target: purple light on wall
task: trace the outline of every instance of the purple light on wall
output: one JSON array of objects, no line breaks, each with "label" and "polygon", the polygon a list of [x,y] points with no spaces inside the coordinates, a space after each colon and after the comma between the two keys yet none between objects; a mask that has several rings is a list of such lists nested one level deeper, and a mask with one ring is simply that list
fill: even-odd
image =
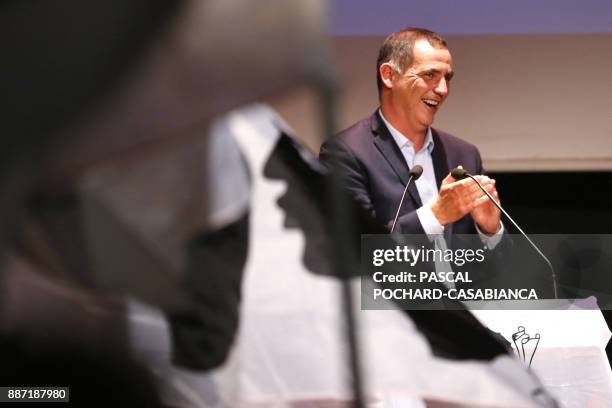
[{"label": "purple light on wall", "polygon": [[446,35],[494,34],[552,34],[575,33],[612,33],[612,0],[516,0],[510,1],[488,0],[436,0],[422,1],[392,0],[331,0],[330,34],[338,36],[381,36],[408,26],[425,27]]}]

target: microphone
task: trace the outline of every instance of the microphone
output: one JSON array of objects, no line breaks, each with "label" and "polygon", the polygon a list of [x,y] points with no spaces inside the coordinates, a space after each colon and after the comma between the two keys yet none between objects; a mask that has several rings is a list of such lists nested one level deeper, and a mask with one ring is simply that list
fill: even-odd
[{"label": "microphone", "polygon": [[469,173],[464,169],[461,167],[457,167],[451,170],[451,176],[457,180],[460,180],[465,178],[468,177]]},{"label": "microphone", "polygon": [[456,167],[451,172],[451,176],[458,180],[469,178],[473,180],[494,204],[510,221],[514,226],[525,238],[542,258],[545,260],[551,271],[551,275],[553,283],[554,298],[558,300],[557,287],[557,281],[556,274],[551,262],[511,217],[482,185],[476,178],[461,167]]},{"label": "microphone", "polygon": [[409,186],[412,180],[416,180],[423,174],[423,169],[421,165],[414,165],[410,170],[409,174],[409,178],[407,182],[404,190],[398,207],[396,213],[390,232],[392,234],[394,230],[399,217],[399,214],[401,209]]}]

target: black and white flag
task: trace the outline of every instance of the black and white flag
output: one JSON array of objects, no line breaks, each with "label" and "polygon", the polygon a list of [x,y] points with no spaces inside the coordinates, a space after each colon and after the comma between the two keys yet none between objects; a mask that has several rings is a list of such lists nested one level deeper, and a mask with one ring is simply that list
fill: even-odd
[{"label": "black and white flag", "polygon": [[[199,255],[211,261],[199,270],[191,270],[195,292],[200,295],[200,310],[191,321],[172,320],[175,361],[198,372],[171,365],[168,355],[171,343],[164,324],[145,326],[142,316],[147,313],[135,307],[132,317],[135,349],[146,345],[149,364],[164,380],[168,402],[180,406],[234,407],[239,406],[297,406],[301,403],[323,406],[349,402],[351,398],[349,366],[346,359],[345,321],[340,304],[340,283],[334,272],[326,206],[325,175],[316,158],[291,137],[292,131],[270,107],[256,104],[230,113],[213,124],[209,139],[207,185],[215,227],[200,237]],[[467,406],[556,406],[554,402],[535,377],[467,311],[426,312],[391,310],[361,310],[355,305],[367,403],[377,407],[412,404],[433,401]],[[360,281],[357,272],[351,284],[357,297]]]}]

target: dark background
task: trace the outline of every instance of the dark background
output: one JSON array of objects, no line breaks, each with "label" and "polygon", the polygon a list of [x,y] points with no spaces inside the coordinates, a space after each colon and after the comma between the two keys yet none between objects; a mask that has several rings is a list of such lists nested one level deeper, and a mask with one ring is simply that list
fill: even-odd
[{"label": "dark background", "polygon": [[593,172],[588,171],[562,172],[493,172],[488,175],[496,179],[502,205],[527,234],[612,234],[612,217],[610,213],[612,194],[612,171]]}]

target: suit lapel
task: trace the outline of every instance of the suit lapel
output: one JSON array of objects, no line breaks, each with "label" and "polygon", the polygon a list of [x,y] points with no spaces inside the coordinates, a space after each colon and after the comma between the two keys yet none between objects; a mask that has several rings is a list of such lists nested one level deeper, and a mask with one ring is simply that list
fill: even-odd
[{"label": "suit lapel", "polygon": [[435,176],[438,189],[439,190],[441,186],[442,181],[448,174],[450,170],[449,167],[445,149],[443,144],[436,130],[431,127],[432,133],[432,137],[434,144],[434,148],[431,155],[434,168]]},{"label": "suit lapel", "polygon": [[[404,186],[407,182],[409,178],[409,168],[404,157],[392,136],[377,112],[371,118],[371,126],[374,137],[374,143],[377,148],[385,158],[390,166],[394,171]],[[411,182],[408,191],[414,203],[416,208],[422,207],[422,202],[417,189],[415,183]]]},{"label": "suit lapel", "polygon": [[[449,167],[445,148],[436,130],[432,128],[432,137],[434,144],[434,148],[431,155],[435,173],[436,183],[439,191],[443,180],[448,174],[450,170]],[[454,222],[449,224],[444,227],[444,235],[448,240],[451,236]]]}]

